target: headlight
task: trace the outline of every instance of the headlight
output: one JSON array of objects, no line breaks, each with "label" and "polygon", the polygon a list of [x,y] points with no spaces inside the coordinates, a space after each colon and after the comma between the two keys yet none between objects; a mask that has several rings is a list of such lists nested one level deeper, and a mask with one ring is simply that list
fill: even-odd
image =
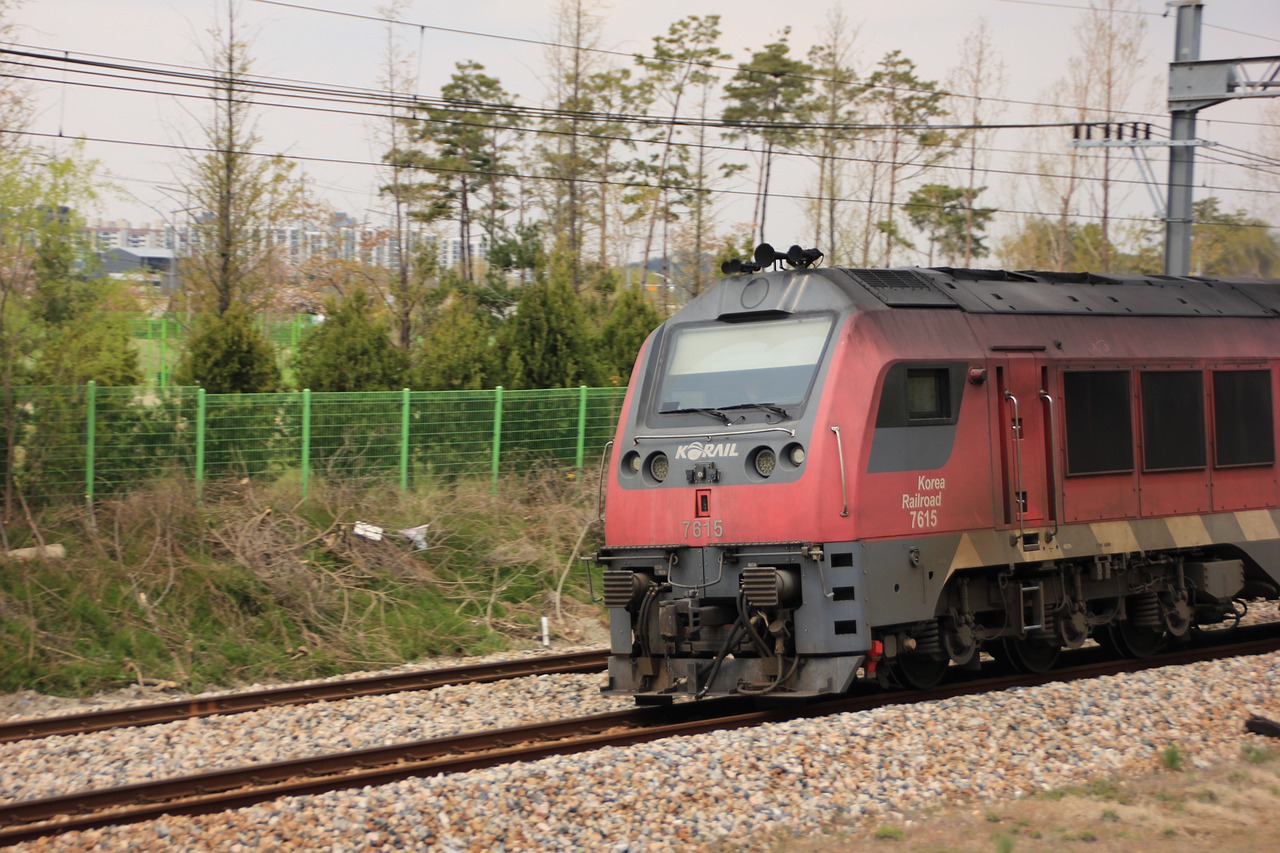
[{"label": "headlight", "polygon": [[787,458],[792,465],[798,467],[803,463],[806,457],[806,453],[803,447],[798,444],[793,444],[786,450]]},{"label": "headlight", "polygon": [[648,461],[648,469],[651,476],[658,482],[664,481],[669,472],[669,462],[668,457],[663,453],[659,452],[652,455]]},{"label": "headlight", "polygon": [[642,461],[639,453],[632,451],[625,455],[622,462],[623,472],[630,474],[637,474],[641,471],[642,465]]},{"label": "headlight", "polygon": [[777,464],[777,459],[776,455],[772,449],[766,447],[762,447],[755,452],[752,460],[755,471],[760,476],[766,478],[770,476],[774,471]]}]

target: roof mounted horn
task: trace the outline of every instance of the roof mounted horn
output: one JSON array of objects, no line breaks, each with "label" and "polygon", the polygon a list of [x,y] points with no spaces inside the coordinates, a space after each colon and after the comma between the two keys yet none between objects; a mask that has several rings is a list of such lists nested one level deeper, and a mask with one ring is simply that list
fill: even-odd
[{"label": "roof mounted horn", "polygon": [[825,256],[817,248],[805,249],[798,245],[791,246],[786,253],[777,252],[771,244],[761,243],[755,249],[752,262],[733,259],[724,262],[721,267],[722,274],[728,275],[758,272],[770,266],[775,266],[780,262],[784,262],[794,269],[806,269],[814,265]]}]

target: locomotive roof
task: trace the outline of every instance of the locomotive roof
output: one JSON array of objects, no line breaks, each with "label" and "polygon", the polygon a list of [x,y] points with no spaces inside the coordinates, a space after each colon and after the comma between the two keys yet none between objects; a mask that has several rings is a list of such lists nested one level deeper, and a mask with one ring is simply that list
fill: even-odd
[{"label": "locomotive roof", "polygon": [[890,308],[954,308],[970,313],[1007,314],[1088,314],[1106,316],[1177,316],[1272,317],[1280,315],[1280,281],[1257,279],[1214,279],[1210,278],[936,268],[874,269],[827,268],[834,279],[843,273]]}]

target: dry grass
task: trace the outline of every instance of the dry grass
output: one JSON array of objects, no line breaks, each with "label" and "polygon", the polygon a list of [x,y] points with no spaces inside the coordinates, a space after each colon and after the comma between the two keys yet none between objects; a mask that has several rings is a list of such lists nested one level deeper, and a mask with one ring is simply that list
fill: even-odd
[{"label": "dry grass", "polygon": [[[535,472],[501,483],[496,495],[488,479],[433,484],[407,494],[385,484],[313,484],[305,500],[296,481],[231,481],[208,485],[201,499],[189,483],[172,479],[118,500],[99,502],[92,516],[77,508],[40,518],[43,539],[67,545],[66,561],[20,564],[0,575],[0,672],[0,689],[30,688],[79,693],[134,680],[170,680],[185,687],[269,678],[298,678],[395,664],[427,654],[482,653],[535,640],[541,615],[551,616],[555,635],[575,642],[600,622],[602,610],[586,601],[586,580],[577,555],[594,546],[595,488],[561,472]],[[381,542],[361,537],[353,531],[360,520],[385,529]],[[426,524],[424,548],[398,532]]]}]

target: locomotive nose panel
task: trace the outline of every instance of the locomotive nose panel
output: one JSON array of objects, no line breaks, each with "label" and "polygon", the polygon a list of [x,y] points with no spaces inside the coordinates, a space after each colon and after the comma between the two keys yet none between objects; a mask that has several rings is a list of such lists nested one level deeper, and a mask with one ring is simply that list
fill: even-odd
[{"label": "locomotive nose panel", "polygon": [[609,685],[606,691],[652,698],[740,694],[815,695],[847,690],[871,643],[863,596],[859,595],[851,550],[826,553],[822,547],[805,543],[657,548],[651,549],[610,549],[597,555],[597,561],[605,564],[605,596],[611,614],[612,648]]}]

